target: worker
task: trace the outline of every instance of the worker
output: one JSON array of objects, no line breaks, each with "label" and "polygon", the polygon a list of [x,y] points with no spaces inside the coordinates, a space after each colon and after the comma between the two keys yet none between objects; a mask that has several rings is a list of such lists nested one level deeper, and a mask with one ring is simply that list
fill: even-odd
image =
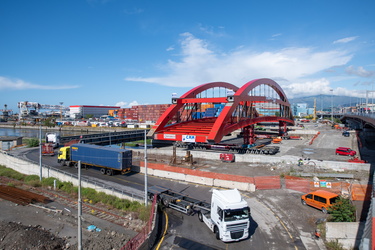
[{"label": "worker", "polygon": [[320,235],[321,236],[319,231],[316,229],[314,234],[315,238],[316,239],[320,239]]}]

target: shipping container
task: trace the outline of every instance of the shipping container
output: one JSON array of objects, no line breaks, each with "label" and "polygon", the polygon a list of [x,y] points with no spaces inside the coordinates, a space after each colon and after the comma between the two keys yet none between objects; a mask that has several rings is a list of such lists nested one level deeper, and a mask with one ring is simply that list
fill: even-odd
[{"label": "shipping container", "polygon": [[111,175],[117,172],[122,173],[130,171],[132,164],[132,151],[113,147],[109,147],[93,145],[89,144],[78,143],[67,147],[60,148],[58,159],[58,162],[63,165],[73,166],[77,166],[79,161],[81,161],[81,167],[94,167],[99,168],[103,175],[104,174]]}]

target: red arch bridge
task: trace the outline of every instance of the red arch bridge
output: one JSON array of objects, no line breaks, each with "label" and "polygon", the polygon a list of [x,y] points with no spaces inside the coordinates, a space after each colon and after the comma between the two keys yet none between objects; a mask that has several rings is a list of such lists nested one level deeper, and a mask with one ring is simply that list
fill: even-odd
[{"label": "red arch bridge", "polygon": [[258,123],[267,122],[275,122],[279,124],[279,134],[282,135],[287,131],[287,125],[294,125],[294,121],[289,103],[285,94],[280,86],[273,80],[264,78],[253,80],[248,82],[240,88],[232,84],[224,82],[215,82],[203,84],[192,89],[184,94],[179,98],[172,97],[172,104],[149,131],[148,136],[156,140],[161,140],[192,143],[206,143],[211,144],[220,143],[224,136],[241,128],[244,140],[244,144],[253,144],[255,140],[254,125]]}]

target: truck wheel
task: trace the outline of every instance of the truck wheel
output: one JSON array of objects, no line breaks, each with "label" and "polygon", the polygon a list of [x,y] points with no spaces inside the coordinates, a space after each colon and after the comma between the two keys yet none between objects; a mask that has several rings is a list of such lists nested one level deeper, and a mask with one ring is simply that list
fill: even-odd
[{"label": "truck wheel", "polygon": [[169,200],[167,199],[162,199],[162,202],[165,207],[169,207]]},{"label": "truck wheel", "polygon": [[106,169],[102,168],[100,170],[101,174],[105,175],[104,174],[106,173]]},{"label": "truck wheel", "polygon": [[203,216],[201,211],[199,211],[198,214],[198,218],[200,222],[203,222]]},{"label": "truck wheel", "polygon": [[107,169],[106,174],[110,176],[114,175],[113,174],[113,173],[112,169]]},{"label": "truck wheel", "polygon": [[217,227],[216,225],[214,228],[214,232],[217,240],[220,240],[220,233],[218,228]]},{"label": "truck wheel", "polygon": [[61,161],[59,162],[61,166],[65,166],[65,161]]}]

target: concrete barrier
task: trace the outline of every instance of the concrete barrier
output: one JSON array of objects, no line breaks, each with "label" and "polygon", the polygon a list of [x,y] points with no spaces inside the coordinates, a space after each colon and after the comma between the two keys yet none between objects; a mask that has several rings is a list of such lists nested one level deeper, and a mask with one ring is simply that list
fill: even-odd
[{"label": "concrete barrier", "polygon": [[[0,164],[26,175],[40,175],[40,166],[36,164],[8,155],[5,151],[0,151]],[[82,187],[95,189],[98,192],[103,192],[109,195],[113,195],[119,198],[123,199],[127,199],[133,201],[137,201],[143,203],[145,199],[137,197],[138,195],[133,194],[123,191],[116,190],[112,187],[99,182],[100,181],[86,181],[85,179],[81,179],[81,185]],[[61,171],[57,171],[51,168],[42,165],[42,178],[48,178],[52,177],[64,182],[71,182],[75,186],[79,185],[77,177],[73,175],[65,173]]]},{"label": "concrete barrier", "polygon": [[361,238],[362,233],[358,232],[363,232],[364,224],[364,222],[327,222],[326,225],[326,240],[329,241],[333,241],[337,239],[339,243],[343,244],[344,249],[357,249],[359,245]]},{"label": "concrete barrier", "polygon": [[[236,162],[255,163],[260,163],[260,162],[265,164],[270,163],[279,163],[286,164],[297,165],[300,157],[288,155],[280,156],[259,155],[249,154],[235,154]],[[309,160],[308,162],[315,165],[317,168],[326,169],[330,169],[336,171],[356,170],[363,171],[369,171],[371,164],[367,163],[354,163],[338,161],[327,161]],[[198,158],[215,160],[219,160],[219,153],[204,151],[195,151],[192,153],[194,158]],[[164,155],[172,155],[172,149],[148,149],[147,151],[149,154]],[[175,154],[179,157],[183,157],[186,155],[186,151],[177,150]],[[136,149],[132,151],[143,153],[143,150]]]}]

